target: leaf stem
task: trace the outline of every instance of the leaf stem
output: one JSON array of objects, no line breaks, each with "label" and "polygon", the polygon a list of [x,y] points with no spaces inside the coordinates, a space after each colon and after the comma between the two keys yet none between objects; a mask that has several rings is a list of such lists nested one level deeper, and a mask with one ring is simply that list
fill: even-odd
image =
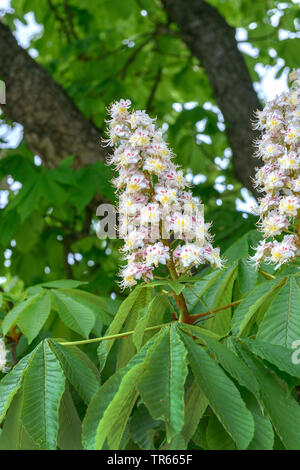
[{"label": "leaf stem", "polygon": [[[134,333],[134,330],[130,331],[129,331],[121,333],[115,335],[111,335],[95,338],[84,340],[69,342],[64,342],[58,341],[58,343],[65,346],[69,346],[86,344],[103,341],[104,340],[116,339],[128,336]],[[151,331],[162,328],[162,327],[170,325],[173,322],[168,322],[170,323],[166,323],[149,327],[145,329],[145,332]]]},{"label": "leaf stem", "polygon": [[263,275],[266,279],[272,280],[276,279],[276,277],[266,272],[261,269],[259,269],[259,273]]},{"label": "leaf stem", "polygon": [[228,308],[233,307],[240,304],[241,303],[243,299],[240,299],[224,306],[218,308],[214,310],[205,312],[200,314],[194,314],[190,315],[190,319],[194,322],[196,319],[204,317],[208,315],[209,314],[217,313],[217,312],[225,310]]}]

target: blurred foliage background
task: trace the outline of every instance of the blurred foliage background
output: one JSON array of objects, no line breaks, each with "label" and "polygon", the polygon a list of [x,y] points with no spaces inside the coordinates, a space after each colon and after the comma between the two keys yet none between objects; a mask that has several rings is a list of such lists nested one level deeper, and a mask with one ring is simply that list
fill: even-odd
[{"label": "blurred foliage background", "polygon": [[[254,227],[256,218],[249,213],[253,199],[235,176],[231,150],[225,133],[226,125],[221,110],[217,107],[212,86],[200,62],[185,45],[177,25],[170,21],[163,5],[157,0],[13,0],[1,19],[20,39],[33,23],[38,33],[30,34],[25,46],[29,54],[46,69],[88,119],[104,132],[107,106],[122,97],[131,99],[136,109],[146,109],[164,129],[165,137],[177,155],[177,162],[183,166],[188,180],[194,183],[194,192],[205,204],[205,218],[213,224],[212,232],[216,234],[215,242],[224,252],[232,242]],[[94,293],[106,296],[123,295],[115,284],[120,258],[118,240],[99,240],[96,235],[96,207],[102,201],[114,202],[114,193],[109,181],[112,175],[102,158],[89,165],[77,166],[72,155],[61,160],[56,167],[49,167],[41,155],[33,153],[23,139],[11,138],[20,126],[5,115],[5,107],[2,115],[0,172],[1,186],[0,234],[0,273],[3,290],[18,294],[31,285],[58,279],[72,278],[88,282],[87,289]],[[284,89],[288,71],[299,64],[299,23],[300,15],[298,1],[207,0],[224,18],[228,26],[236,29],[237,46],[242,53],[259,99],[273,95],[270,86],[277,78]],[[264,80],[270,73],[273,66],[273,81]],[[99,133],[99,156],[101,150]]]}]

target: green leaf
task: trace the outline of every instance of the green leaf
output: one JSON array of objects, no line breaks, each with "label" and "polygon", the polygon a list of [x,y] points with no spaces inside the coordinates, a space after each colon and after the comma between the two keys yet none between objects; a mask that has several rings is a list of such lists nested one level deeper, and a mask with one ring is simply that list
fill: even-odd
[{"label": "green leaf", "polygon": [[89,292],[77,289],[61,289],[60,292],[75,299],[76,301],[92,311],[96,318],[98,317],[105,325],[110,325],[113,319],[111,311],[112,309],[108,303],[108,299],[102,298],[104,297],[97,296]]},{"label": "green leaf", "polygon": [[33,307],[35,310],[35,303],[40,301],[44,297],[44,293],[41,292],[37,294],[30,297],[25,301],[18,304],[5,316],[2,326],[3,335],[6,335],[9,330],[16,325],[21,314],[23,313],[23,316],[26,316]]},{"label": "green leaf", "polygon": [[153,438],[157,428],[162,424],[161,421],[157,421],[152,418],[147,409],[141,402],[137,407],[133,413],[132,418],[130,422],[130,434],[135,443],[141,448],[147,450],[154,450]]},{"label": "green leaf", "polygon": [[[128,316],[137,312],[144,306],[143,304],[146,294],[143,287],[136,287],[130,295],[123,301],[110,326],[106,332],[106,336],[114,335],[119,333]],[[114,340],[106,340],[101,342],[98,348],[97,352],[99,357],[100,365],[100,369],[102,370],[106,362],[107,355],[108,355],[114,343]]]},{"label": "green leaf", "polygon": [[220,271],[213,271],[200,278],[200,279],[196,276],[189,281],[195,282],[193,286],[189,287],[184,290],[184,296],[187,303],[188,309],[191,314],[196,313],[197,306],[199,303],[199,298],[204,295],[204,294],[217,280],[221,276],[222,272]]},{"label": "green leaf", "polygon": [[[235,262],[221,276],[218,280],[219,282],[214,294],[213,309],[226,305],[230,304],[232,300],[232,295],[234,282],[237,274],[238,264]],[[230,307],[220,312],[206,322],[205,326],[209,329],[220,335],[226,335],[230,331],[231,313],[231,309]]]},{"label": "green leaf", "polygon": [[232,320],[232,330],[233,334],[237,336],[241,336],[244,332],[246,328],[264,302],[273,294],[274,290],[280,286],[286,279],[275,279],[277,280],[267,282],[260,284],[250,291],[248,295],[241,303],[237,308],[234,313]]},{"label": "green leaf", "polygon": [[198,426],[199,422],[203,415],[208,405],[208,401],[207,399],[200,389],[196,381],[194,381],[190,387],[187,392],[185,401],[184,420],[184,425],[181,433],[187,445],[194,434]]},{"label": "green leaf", "polygon": [[81,437],[81,422],[71,396],[70,392],[67,387],[62,396],[60,405],[59,414],[59,420],[58,443],[58,447],[62,450],[82,450]]},{"label": "green leaf", "polygon": [[264,317],[258,329],[257,338],[270,343],[283,346],[290,348],[293,342],[294,341],[300,339],[300,318],[299,314],[300,310],[300,281],[295,277],[289,276],[285,284],[282,286],[266,312]]},{"label": "green leaf", "polygon": [[30,293],[33,289],[41,287],[62,289],[69,288],[74,289],[82,285],[87,284],[87,282],[68,279],[62,279],[60,280],[50,281],[38,284],[29,288],[27,293]]},{"label": "green leaf", "polygon": [[[143,289],[139,297],[137,304],[133,308],[130,313],[130,314],[126,319],[122,328],[122,331],[134,331],[138,320],[139,313],[144,310],[145,306],[150,302],[152,294],[149,289]],[[129,360],[133,357],[137,350],[133,340],[133,335],[130,335],[126,338],[120,338],[118,341],[118,350],[116,367],[117,369],[121,368],[127,364]]]},{"label": "green leaf", "polygon": [[143,375],[138,385],[138,389],[142,399],[154,419],[158,420],[162,419],[166,423],[167,437],[169,443],[175,435],[179,434],[184,424],[184,385],[188,370],[187,368],[186,359],[187,352],[179,336],[175,324],[170,327],[165,327],[164,332],[152,353],[146,370]]},{"label": "green leaf", "polygon": [[96,436],[96,449],[102,449],[106,439],[107,439],[109,448],[113,450],[118,449],[130,415],[138,396],[136,388],[138,382],[144,369],[143,364],[138,364],[131,368],[124,377],[121,383],[118,391],[103,416],[98,426]]},{"label": "green leaf", "polygon": [[255,377],[251,371],[239,357],[233,352],[224,345],[218,342],[211,338],[203,337],[203,339],[207,345],[209,350],[212,352],[215,358],[226,371],[243,386],[252,392],[255,396],[259,396],[259,386],[257,381]]},{"label": "green leaf", "polygon": [[236,446],[233,440],[230,436],[226,431],[213,412],[209,417],[206,435],[207,444],[211,450],[236,450]]},{"label": "green leaf", "polygon": [[44,325],[48,318],[51,310],[51,298],[50,293],[43,292],[39,298],[37,298],[35,302],[30,304],[30,306],[21,312],[18,317],[17,324],[18,326],[27,338],[29,345],[36,336]]},{"label": "green leaf", "polygon": [[300,378],[300,370],[299,365],[293,364],[292,359],[293,354],[294,350],[282,346],[270,344],[270,343],[256,339],[254,340],[248,339],[242,340],[253,353],[261,358],[266,360],[270,363],[275,365],[278,369],[291,375],[295,377]]},{"label": "green leaf", "polygon": [[261,399],[275,429],[282,442],[288,450],[300,450],[300,406],[292,396],[287,394],[287,392],[279,382],[263,365],[261,361],[256,358],[248,351],[244,347],[242,348],[236,343],[238,348],[244,359],[252,370],[260,386],[261,394]]},{"label": "green leaf", "polygon": [[38,450],[38,447],[28,434],[21,421],[22,401],[22,393],[19,391],[15,396],[8,411],[0,437],[0,450]]},{"label": "green leaf", "polygon": [[188,358],[192,368],[193,373],[201,389],[208,400],[211,407],[221,423],[236,443],[239,449],[246,449],[253,437],[254,431],[254,423],[253,418],[242,399],[238,390],[234,384],[225,373],[209,355],[189,337],[182,333],[183,340],[188,350]]},{"label": "green leaf", "polygon": [[67,378],[74,387],[86,404],[88,404],[93,396],[99,388],[100,384],[100,374],[92,362],[87,355],[75,346],[63,346],[52,340],[48,340],[50,345],[59,360]]},{"label": "green leaf", "polygon": [[38,444],[41,449],[46,449],[55,450],[57,441],[59,408],[60,403],[65,387],[65,377],[62,369],[55,355],[51,350],[47,341],[43,341],[35,350],[26,374],[24,379],[22,417],[22,422],[31,438]]},{"label": "green leaf", "polygon": [[272,425],[269,418],[266,414],[263,414],[261,407],[257,400],[251,394],[246,391],[243,391],[242,395],[245,402],[248,408],[251,412],[253,416],[255,424],[255,430],[253,438],[247,450],[272,450],[274,442],[274,433]]},{"label": "green leaf", "polygon": [[[118,413],[122,412],[122,395],[119,394],[122,382],[129,371],[136,366],[144,362],[146,356],[155,346],[160,337],[161,332],[159,332],[150,339],[140,351],[140,352],[133,357],[126,366],[120,369],[103,384],[93,397],[88,407],[83,423],[83,445],[86,450],[92,450],[96,448],[96,436],[99,428],[102,424],[104,419],[107,424],[107,428],[103,431],[106,438],[115,422],[118,418]],[[130,387],[127,380],[127,390],[124,392],[128,399],[132,398],[132,394],[126,392],[130,389],[132,393],[136,393]],[[122,424],[124,429],[124,423],[119,424],[120,429]],[[98,446],[100,441],[100,436],[98,439]],[[117,411],[115,413],[115,405]],[[110,417],[107,421],[107,416]]]},{"label": "green leaf", "polygon": [[143,343],[144,335],[145,330],[151,320],[152,316],[155,316],[156,312],[160,309],[160,312],[164,312],[166,308],[166,304],[163,297],[161,295],[157,295],[151,300],[149,304],[140,311],[137,320],[133,335],[133,341],[138,351]]},{"label": "green leaf", "polygon": [[22,384],[23,378],[29,364],[32,354],[29,354],[19,361],[19,362],[8,374],[4,376],[0,383],[0,423],[1,423],[7,411],[14,396],[20,388]]},{"label": "green leaf", "polygon": [[242,294],[243,295],[244,295],[250,290],[254,288],[257,280],[258,275],[258,271],[256,270],[254,265],[249,261],[245,259],[240,259],[238,267],[238,277],[239,287]]},{"label": "green leaf", "polygon": [[213,338],[218,341],[221,337],[221,336],[205,328],[195,325],[182,323],[178,325],[179,328],[188,333],[189,333],[198,338],[202,341],[204,337],[208,337],[206,336]]},{"label": "green leaf", "polygon": [[75,331],[85,338],[89,338],[88,337],[94,325],[95,321],[95,317],[94,313],[90,308],[85,306],[75,298],[72,295],[66,294],[62,291],[58,290],[54,290],[52,293],[59,315],[64,323],[71,329]]}]

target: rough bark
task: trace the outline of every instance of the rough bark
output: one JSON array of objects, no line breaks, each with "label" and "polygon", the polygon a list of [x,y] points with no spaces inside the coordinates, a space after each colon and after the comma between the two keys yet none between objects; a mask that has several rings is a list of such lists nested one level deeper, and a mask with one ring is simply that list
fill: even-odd
[{"label": "rough bark", "polygon": [[105,157],[105,151],[100,144],[101,130],[88,120],[61,88],[53,79],[46,69],[33,60],[25,50],[19,45],[8,27],[0,22],[0,78],[6,82],[6,104],[2,106],[4,114],[9,118],[23,125],[25,139],[29,148],[35,153],[42,157],[48,166],[56,166],[64,156],[75,155],[75,161],[77,166],[89,164]]},{"label": "rough bark", "polygon": [[261,107],[259,101],[254,90],[250,76],[243,57],[238,48],[235,36],[235,29],[228,25],[216,8],[201,0],[161,0],[170,19],[178,25],[182,39],[195,57],[197,57],[208,75],[216,101],[223,114],[226,124],[226,133],[233,152],[233,164],[236,176],[243,184],[255,194],[250,177],[254,177],[254,170],[258,163],[254,156],[254,139],[258,138],[258,133],[253,131],[251,123],[254,117],[254,111]]}]

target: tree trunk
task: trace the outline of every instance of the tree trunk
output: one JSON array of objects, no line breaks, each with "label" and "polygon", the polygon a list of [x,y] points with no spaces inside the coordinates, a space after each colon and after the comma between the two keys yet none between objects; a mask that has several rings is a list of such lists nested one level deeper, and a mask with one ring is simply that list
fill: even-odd
[{"label": "tree trunk", "polygon": [[101,147],[100,142],[101,130],[88,120],[46,70],[42,66],[35,62],[23,48],[19,46],[9,28],[0,21],[0,78],[6,83],[6,104],[1,106],[5,115],[12,120],[22,124],[27,145],[32,151],[40,156],[49,167],[57,166],[62,158],[71,155],[75,155],[76,166],[87,165],[105,157],[106,150]]},{"label": "tree trunk", "polygon": [[226,123],[226,132],[233,154],[233,164],[236,176],[241,183],[255,194],[251,179],[255,174],[255,167],[259,165],[259,161],[253,156],[254,150],[254,139],[259,138],[259,133],[253,130],[251,124],[255,110],[260,108],[259,100],[254,90],[249,73],[242,55],[238,48],[235,36],[235,29],[227,24],[216,8],[201,0],[161,0],[170,19],[178,25],[182,39],[186,44],[194,56],[198,58],[209,78],[217,104],[222,112]]}]

